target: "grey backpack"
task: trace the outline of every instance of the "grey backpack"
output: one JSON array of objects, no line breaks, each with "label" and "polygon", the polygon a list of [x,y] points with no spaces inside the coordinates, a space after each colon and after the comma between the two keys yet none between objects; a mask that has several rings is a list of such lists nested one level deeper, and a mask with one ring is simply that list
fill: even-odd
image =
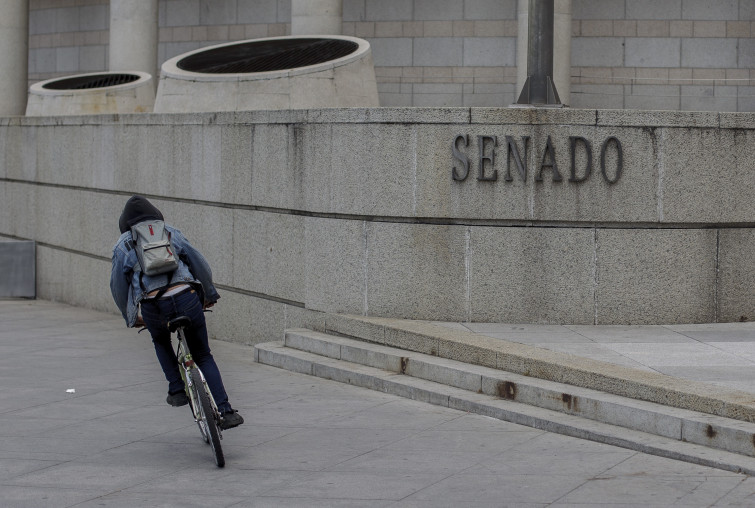
[{"label": "grey backpack", "polygon": [[146,275],[151,276],[174,271],[179,266],[175,254],[175,250],[171,242],[170,232],[165,229],[165,223],[161,220],[147,220],[130,227],[135,250],[141,270]]}]

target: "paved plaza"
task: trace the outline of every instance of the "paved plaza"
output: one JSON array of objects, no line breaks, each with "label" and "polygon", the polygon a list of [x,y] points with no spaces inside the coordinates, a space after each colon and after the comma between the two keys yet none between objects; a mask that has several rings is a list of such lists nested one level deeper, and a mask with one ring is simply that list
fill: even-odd
[{"label": "paved plaza", "polygon": [[[211,343],[233,403],[246,419],[244,426],[224,432],[225,469],[218,469],[187,408],[171,408],[164,401],[167,388],[147,334],[127,329],[119,316],[44,301],[0,300],[0,504],[4,507],[292,507],[460,507],[673,506],[694,507],[755,506],[755,478],[551,433],[253,363],[252,347],[216,341]],[[620,363],[751,391],[755,361],[755,327],[750,323],[680,327],[536,327],[504,325],[449,324],[507,339]]]}]

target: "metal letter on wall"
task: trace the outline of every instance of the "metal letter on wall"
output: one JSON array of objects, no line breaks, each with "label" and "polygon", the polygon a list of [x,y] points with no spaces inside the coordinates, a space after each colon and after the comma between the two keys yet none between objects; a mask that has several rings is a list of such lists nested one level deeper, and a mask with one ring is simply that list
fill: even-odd
[{"label": "metal letter on wall", "polygon": [[[613,184],[617,183],[621,176],[623,169],[623,152],[621,142],[615,137],[611,136],[605,140],[601,148],[601,154],[600,159],[601,171],[605,179],[609,184]],[[608,176],[605,165],[606,151],[609,143],[613,141],[615,143],[617,151],[617,165],[615,175],[613,179]]]},{"label": "metal letter on wall", "polygon": [[468,135],[457,135],[452,144],[452,154],[461,164],[463,168],[463,174],[458,173],[456,166],[452,166],[452,178],[456,181],[464,181],[469,174],[470,162],[469,158],[457,148],[459,140],[463,140],[465,148],[468,144]]},{"label": "metal letter on wall", "polygon": [[[485,176],[485,161],[489,161],[491,168],[495,167],[495,148],[497,145],[497,136],[486,136],[478,135],[479,163],[479,172],[478,181],[496,181],[498,174],[497,170],[493,169],[492,176]],[[493,149],[491,150],[490,157],[485,155],[485,140],[489,140],[493,142]]]},{"label": "metal letter on wall", "polygon": [[[593,150],[591,141],[581,136],[569,136],[570,168],[568,182],[577,184],[585,182],[590,178],[593,168]],[[610,136],[603,141],[600,151],[600,170],[603,177],[609,185],[617,184],[623,173],[623,147],[618,137]],[[477,181],[494,182],[498,180],[498,169],[496,169],[496,149],[499,145],[497,135],[477,135],[477,160],[479,164]],[[511,135],[505,135],[506,162],[505,181],[512,182],[512,159],[523,182],[527,181],[528,166],[529,136],[521,136],[522,148]],[[451,176],[453,181],[462,182],[466,180],[473,169],[472,161],[464,149],[470,145],[468,134],[459,134],[454,137],[451,147],[454,160],[452,166]],[[559,170],[555,147],[551,135],[548,134],[539,167],[533,164],[535,172],[534,182],[543,182],[543,172],[546,168],[552,171],[552,182],[563,182],[563,176]],[[615,170],[611,173],[605,165],[615,163]]]},{"label": "metal letter on wall", "polygon": [[[543,168],[550,167],[553,172],[553,181],[558,182],[562,181],[562,176],[558,170],[555,153],[552,143],[550,134],[547,138],[546,147],[544,151],[540,167],[538,173],[535,178],[535,181],[542,182],[543,180],[542,176]],[[551,163],[546,163],[546,156],[550,155]]]},{"label": "metal letter on wall", "polygon": [[524,145],[524,163],[517,146],[517,145],[512,136],[506,136],[507,152],[507,168],[505,181],[509,182],[513,181],[513,177],[511,175],[511,160],[512,154],[518,171],[523,181],[526,181],[527,173],[527,169],[526,165],[528,145],[529,136],[522,136],[522,140]]},{"label": "metal letter on wall", "polygon": [[[589,141],[583,137],[577,136],[570,136],[571,168],[571,175],[568,182],[580,183],[586,181],[590,176],[592,168],[592,148]],[[580,143],[585,147],[585,151],[587,158],[584,175],[580,177],[577,177],[576,170],[576,158],[577,144]]]}]

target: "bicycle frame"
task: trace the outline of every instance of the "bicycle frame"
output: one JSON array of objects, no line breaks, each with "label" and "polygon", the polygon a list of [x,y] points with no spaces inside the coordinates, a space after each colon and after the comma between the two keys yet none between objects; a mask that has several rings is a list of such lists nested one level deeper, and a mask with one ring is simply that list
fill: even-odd
[{"label": "bicycle frame", "polygon": [[[176,355],[178,360],[180,373],[184,382],[194,418],[196,423],[200,424],[198,416],[200,414],[199,407],[200,402],[197,399],[195,391],[190,389],[193,382],[189,373],[190,371],[195,369],[199,374],[201,381],[208,396],[213,410],[213,415],[208,415],[218,422],[220,413],[207,383],[201,369],[197,366],[192,357],[184,336],[183,329],[179,327],[177,330],[178,344],[176,351]],[[222,440],[222,432],[219,426],[217,426],[218,435]],[[200,425],[200,429],[204,435],[204,431]],[[204,437],[207,441],[209,436]]]}]

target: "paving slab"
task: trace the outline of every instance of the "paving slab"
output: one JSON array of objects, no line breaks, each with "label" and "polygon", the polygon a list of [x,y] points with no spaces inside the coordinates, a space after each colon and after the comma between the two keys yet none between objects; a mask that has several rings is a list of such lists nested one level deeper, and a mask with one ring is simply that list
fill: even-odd
[{"label": "paving slab", "polygon": [[[635,506],[755,506],[755,479],[746,476],[561,435],[257,364],[251,347],[215,341],[210,343],[223,373],[231,401],[247,420],[241,427],[224,432],[225,469],[217,468],[186,408],[171,408],[164,403],[166,388],[148,336],[125,328],[119,316],[38,300],[0,300],[0,488],[3,508],[36,507],[270,507],[305,506],[311,507],[576,506],[594,505]],[[748,344],[736,339],[725,344]]]}]

